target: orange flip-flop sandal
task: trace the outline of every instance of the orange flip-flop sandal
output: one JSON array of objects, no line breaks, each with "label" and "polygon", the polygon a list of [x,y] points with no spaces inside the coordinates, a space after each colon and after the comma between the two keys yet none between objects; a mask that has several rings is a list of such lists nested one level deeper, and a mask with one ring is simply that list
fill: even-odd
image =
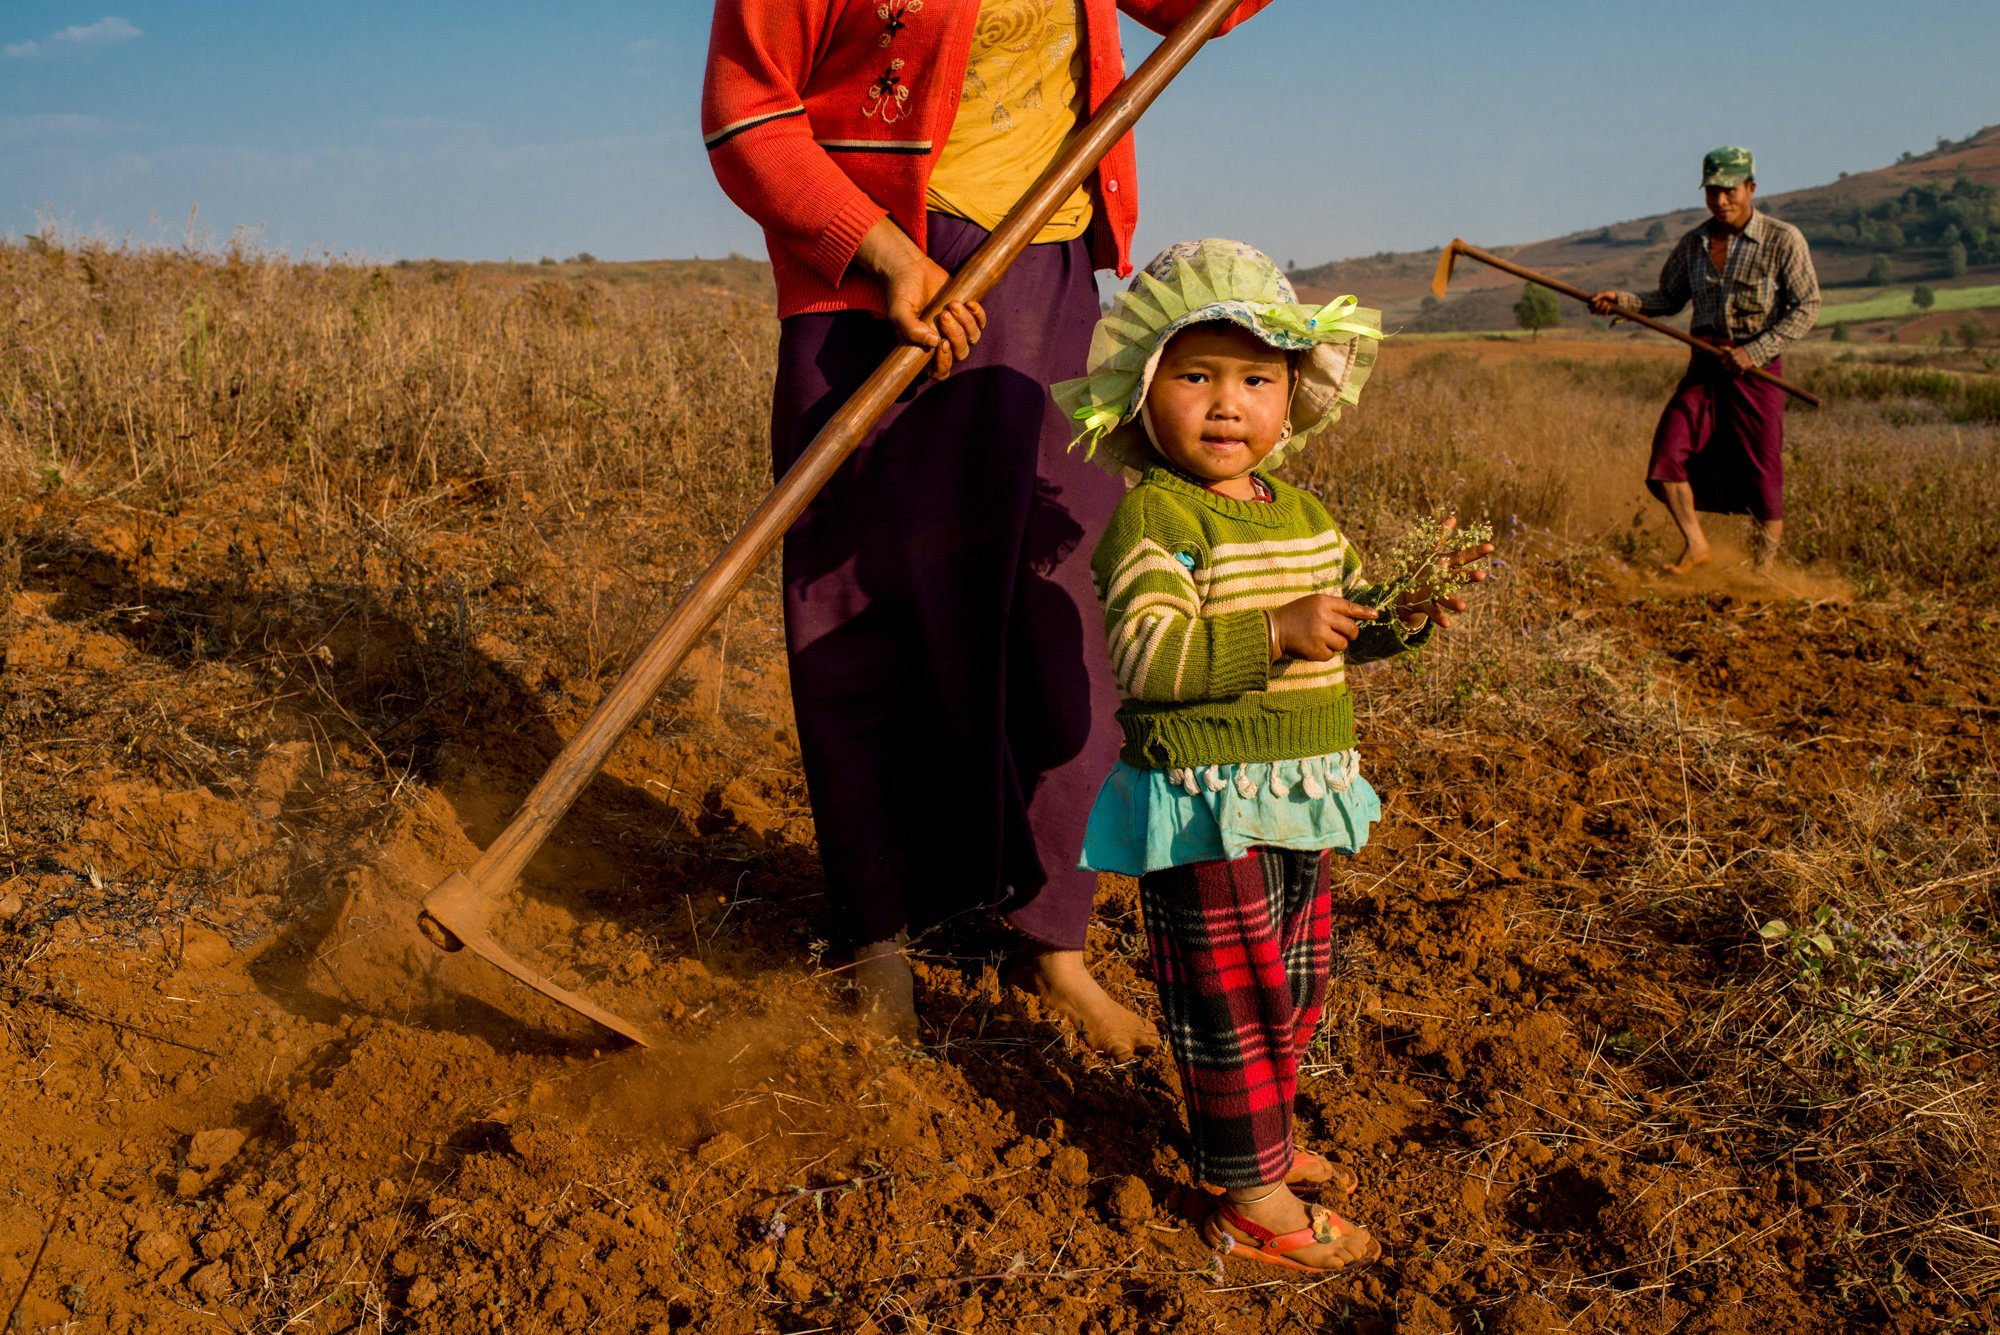
[{"label": "orange flip-flop sandal", "polygon": [[[1356,1227],[1331,1210],[1315,1205],[1308,1205],[1309,1227],[1280,1234],[1267,1229],[1243,1216],[1229,1201],[1219,1202],[1200,1227],[1203,1239],[1223,1256],[1251,1260],[1307,1274],[1326,1275],[1374,1262],[1382,1253],[1378,1242],[1374,1243],[1371,1254],[1347,1265],[1330,1267],[1314,1266],[1292,1259],[1290,1254],[1313,1245],[1330,1243]],[[1223,1229],[1224,1222],[1247,1235],[1252,1241],[1244,1241]]]}]

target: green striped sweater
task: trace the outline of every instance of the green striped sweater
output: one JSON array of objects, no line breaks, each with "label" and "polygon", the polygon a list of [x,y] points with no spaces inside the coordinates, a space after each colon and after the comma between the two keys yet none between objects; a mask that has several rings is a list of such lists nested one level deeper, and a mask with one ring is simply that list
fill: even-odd
[{"label": "green striped sweater", "polygon": [[1300,758],[1348,750],[1354,743],[1352,699],[1346,684],[1345,664],[1394,656],[1422,642],[1429,630],[1407,636],[1394,618],[1365,626],[1348,652],[1325,662],[1269,658],[1265,614],[1314,591],[1370,602],[1357,556],[1316,497],[1260,473],[1275,499],[1245,502],[1218,495],[1156,466],[1121,500],[1093,554],[1092,568],[1119,694],[1124,760],[1141,768],[1163,768]]}]

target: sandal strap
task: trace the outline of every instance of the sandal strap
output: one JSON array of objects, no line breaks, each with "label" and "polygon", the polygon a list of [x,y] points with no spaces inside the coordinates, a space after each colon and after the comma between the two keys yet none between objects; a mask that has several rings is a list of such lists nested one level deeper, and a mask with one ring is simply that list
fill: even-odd
[{"label": "sandal strap", "polygon": [[1309,1222],[1307,1227],[1280,1234],[1266,1228],[1247,1218],[1226,1199],[1216,1208],[1225,1221],[1250,1236],[1259,1249],[1284,1255],[1311,1245],[1330,1243],[1343,1233],[1351,1231],[1352,1226],[1339,1215],[1321,1206],[1313,1205],[1308,1207]]},{"label": "sandal strap", "polygon": [[1271,1243],[1277,1235],[1243,1215],[1236,1209],[1234,1203],[1225,1198],[1217,1207],[1217,1213],[1229,1224],[1247,1234],[1260,1246],[1265,1246]]}]

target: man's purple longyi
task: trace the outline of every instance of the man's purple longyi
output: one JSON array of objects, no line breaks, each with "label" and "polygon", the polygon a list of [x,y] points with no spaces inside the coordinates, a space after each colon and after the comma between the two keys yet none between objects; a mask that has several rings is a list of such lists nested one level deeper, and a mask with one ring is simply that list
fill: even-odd
[{"label": "man's purple longyi", "polygon": [[[1665,482],[1688,482],[1697,511],[1749,515],[1764,523],[1783,519],[1783,416],[1787,402],[1784,391],[1771,383],[1733,374],[1710,354],[1696,353],[1658,421],[1646,479],[1655,497],[1665,501]],[[1782,378],[1782,359],[1773,359],[1764,369]]]}]

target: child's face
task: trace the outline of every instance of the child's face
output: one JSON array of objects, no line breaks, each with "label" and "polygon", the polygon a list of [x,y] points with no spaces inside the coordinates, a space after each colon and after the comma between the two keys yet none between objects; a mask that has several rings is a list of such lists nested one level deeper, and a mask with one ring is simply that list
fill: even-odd
[{"label": "child's face", "polygon": [[1288,411],[1291,389],[1291,369],[1285,353],[1268,345],[1243,328],[1226,322],[1208,322],[1188,327],[1173,338],[1164,351],[1148,392],[1147,407],[1159,451],[1178,469],[1206,483],[1225,483],[1244,479],[1276,446]]}]

